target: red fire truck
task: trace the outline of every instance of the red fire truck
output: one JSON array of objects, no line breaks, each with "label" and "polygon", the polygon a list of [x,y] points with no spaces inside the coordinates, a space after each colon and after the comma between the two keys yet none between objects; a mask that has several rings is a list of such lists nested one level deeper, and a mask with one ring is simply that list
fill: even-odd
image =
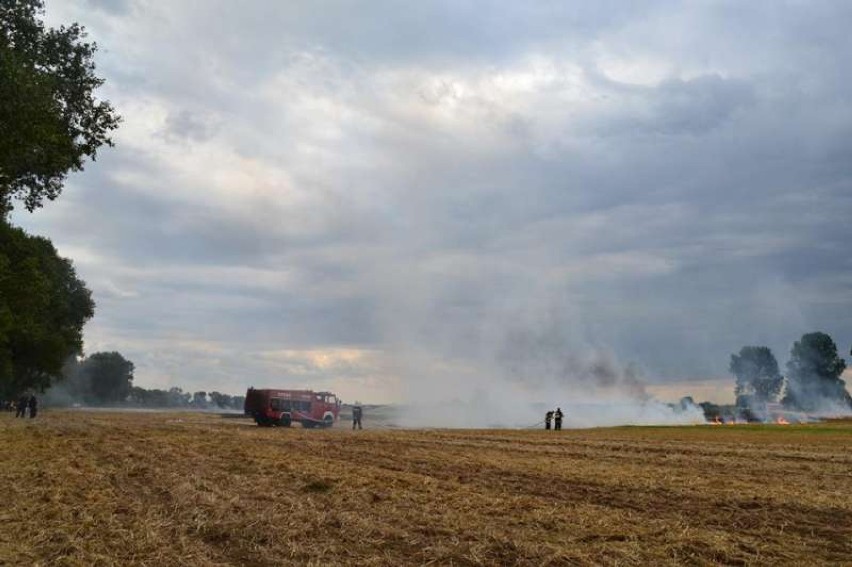
[{"label": "red fire truck", "polygon": [[340,407],[340,402],[334,394],[329,392],[316,392],[308,390],[281,390],[249,388],[246,395],[244,407],[245,414],[251,416],[259,426],[270,426],[275,425],[288,427],[294,422],[300,422],[304,428],[321,427],[331,427],[338,418]]}]

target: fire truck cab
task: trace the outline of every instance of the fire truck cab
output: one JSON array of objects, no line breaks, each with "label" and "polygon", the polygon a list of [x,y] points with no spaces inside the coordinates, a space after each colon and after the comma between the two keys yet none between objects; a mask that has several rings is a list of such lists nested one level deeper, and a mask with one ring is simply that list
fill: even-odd
[{"label": "fire truck cab", "polygon": [[323,427],[331,427],[338,418],[340,407],[340,402],[336,395],[330,392],[316,392],[309,390],[289,390],[259,389],[249,388],[246,395],[244,407],[244,413],[251,416],[259,426],[278,426],[289,427],[294,422],[300,422],[304,428]]}]

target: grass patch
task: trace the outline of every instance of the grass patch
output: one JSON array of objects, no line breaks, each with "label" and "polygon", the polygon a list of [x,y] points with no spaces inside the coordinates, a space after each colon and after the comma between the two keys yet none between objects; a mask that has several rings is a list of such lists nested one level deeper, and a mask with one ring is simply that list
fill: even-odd
[{"label": "grass patch", "polygon": [[317,479],[309,481],[305,484],[303,489],[305,492],[318,493],[324,493],[328,492],[332,490],[334,485],[330,480],[324,479]]}]

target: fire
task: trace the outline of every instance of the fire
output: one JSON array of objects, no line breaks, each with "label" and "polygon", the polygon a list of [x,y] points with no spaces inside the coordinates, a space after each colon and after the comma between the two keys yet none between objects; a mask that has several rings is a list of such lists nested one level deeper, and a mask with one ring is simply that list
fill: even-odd
[{"label": "fire", "polygon": [[791,423],[782,416],[779,416],[776,421],[777,424],[782,425],[787,425]]},{"label": "fire", "polygon": [[713,420],[714,421],[709,422],[713,425],[722,425],[723,422],[722,422],[720,417],[719,416],[715,416]]}]

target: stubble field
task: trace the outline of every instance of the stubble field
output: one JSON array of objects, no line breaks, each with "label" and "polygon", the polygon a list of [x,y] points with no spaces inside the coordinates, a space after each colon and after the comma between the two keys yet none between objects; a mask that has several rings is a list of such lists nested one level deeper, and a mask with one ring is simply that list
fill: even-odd
[{"label": "stubble field", "polygon": [[0,565],[390,565],[718,565],[849,565],[852,561],[852,422],[783,426],[711,426],[569,430],[560,432],[499,430],[395,430],[375,428],[354,432],[343,426],[328,430],[257,428],[246,421],[199,413],[125,413],[44,411],[33,421],[0,414],[0,484],[4,499],[0,514]]}]

